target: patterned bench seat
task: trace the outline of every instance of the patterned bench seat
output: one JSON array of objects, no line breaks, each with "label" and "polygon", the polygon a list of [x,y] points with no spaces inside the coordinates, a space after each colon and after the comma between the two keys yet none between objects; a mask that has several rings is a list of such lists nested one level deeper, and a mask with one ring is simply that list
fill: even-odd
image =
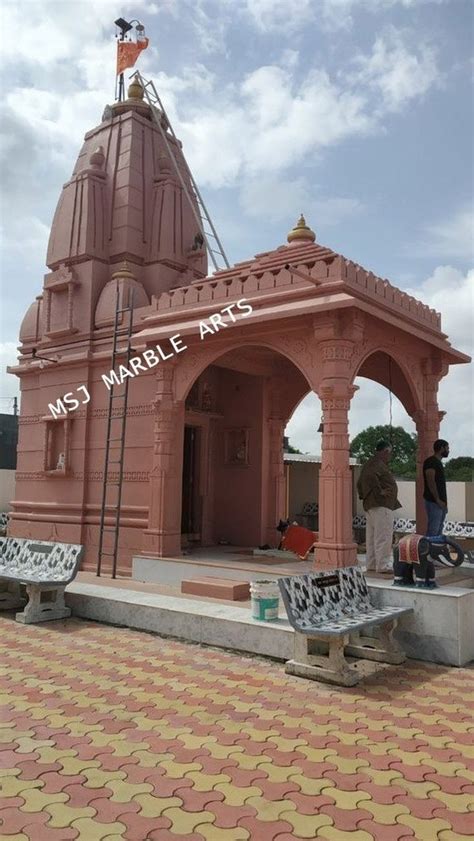
[{"label": "patterned bench seat", "polygon": [[[72,611],[64,603],[64,591],[67,584],[72,581],[78,571],[84,548],[79,545],[48,542],[14,537],[0,538],[0,609],[13,609],[19,607],[24,607],[23,611],[16,614],[16,620],[25,623],[32,623],[69,617]],[[22,594],[21,585],[26,585],[27,603]]]},{"label": "patterned bench seat", "polygon": [[[410,608],[383,607],[378,609],[370,603],[369,592],[363,571],[356,567],[326,571],[319,571],[308,575],[279,578],[279,586],[290,623],[295,630],[295,650],[294,659],[287,662],[286,669],[288,673],[347,686],[355,685],[367,670],[361,662],[353,666],[345,659],[345,655],[367,660],[397,664],[405,661],[405,654],[393,637],[397,622],[400,617],[411,612]],[[360,635],[362,630],[375,627],[379,628],[377,636]]]}]

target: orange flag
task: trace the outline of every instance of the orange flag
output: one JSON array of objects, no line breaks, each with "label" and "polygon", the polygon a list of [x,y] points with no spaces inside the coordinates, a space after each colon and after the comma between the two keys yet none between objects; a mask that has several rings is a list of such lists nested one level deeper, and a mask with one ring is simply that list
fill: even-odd
[{"label": "orange flag", "polygon": [[117,46],[117,75],[120,75],[126,69],[134,66],[141,51],[147,48],[149,43],[149,38],[142,38],[136,42],[122,41],[118,41]]}]

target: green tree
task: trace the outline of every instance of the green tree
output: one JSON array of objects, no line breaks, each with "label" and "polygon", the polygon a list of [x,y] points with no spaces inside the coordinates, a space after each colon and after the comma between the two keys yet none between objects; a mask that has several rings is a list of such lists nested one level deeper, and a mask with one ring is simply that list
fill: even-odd
[{"label": "green tree", "polygon": [[447,481],[461,481],[470,482],[474,481],[474,458],[472,457],[465,456],[449,459],[445,464],[445,475]]},{"label": "green tree", "polygon": [[390,466],[394,474],[405,479],[415,479],[416,473],[417,435],[408,433],[400,426],[391,428],[388,424],[379,426],[369,427],[358,434],[352,441],[350,445],[350,453],[352,457],[356,458],[362,463],[366,462],[375,452],[377,443],[381,440],[386,440],[392,444],[392,455]]}]

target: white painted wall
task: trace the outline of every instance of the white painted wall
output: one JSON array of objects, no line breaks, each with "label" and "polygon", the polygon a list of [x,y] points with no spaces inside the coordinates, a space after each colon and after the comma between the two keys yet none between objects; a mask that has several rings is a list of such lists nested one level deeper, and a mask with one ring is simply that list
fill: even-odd
[{"label": "white painted wall", "polygon": [[11,507],[10,503],[13,498],[14,500],[15,478],[15,470],[0,469],[0,512],[10,511]]},{"label": "white painted wall", "polygon": [[[458,482],[448,482],[447,487],[448,509],[448,519],[452,521],[463,522],[469,522],[474,520],[474,505],[470,504],[474,497],[474,483]],[[416,504],[415,495],[416,487],[414,481],[405,481],[397,480],[398,492],[398,497],[403,508],[396,510],[396,516],[404,518],[415,519],[416,515]],[[364,514],[361,500],[357,501],[357,513]]]},{"label": "white painted wall", "polygon": [[453,521],[464,522],[469,521],[467,509],[467,488],[472,483],[460,482],[447,482],[448,519]]},{"label": "white painted wall", "polygon": [[402,509],[397,509],[394,516],[405,518],[414,519],[416,515],[416,485],[414,481],[397,481],[398,491],[398,499],[402,505]]}]

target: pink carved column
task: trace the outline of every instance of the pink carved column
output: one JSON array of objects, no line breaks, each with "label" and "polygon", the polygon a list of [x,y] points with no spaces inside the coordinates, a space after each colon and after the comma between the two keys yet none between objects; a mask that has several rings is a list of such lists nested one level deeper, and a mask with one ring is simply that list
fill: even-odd
[{"label": "pink carved column", "polygon": [[174,365],[168,361],[157,369],[157,394],[155,404],[156,409],[154,433],[153,463],[150,475],[149,527],[144,531],[143,554],[162,557],[181,555],[181,522],[182,468],[184,425],[184,402],[175,400],[173,393],[173,381]]},{"label": "pink carved column", "polygon": [[284,517],[286,506],[286,488],[284,467],[283,436],[286,423],[281,417],[270,417],[267,421],[269,432],[269,465],[267,489],[266,524],[266,533],[263,541],[273,546],[276,536],[276,527],[280,519]]},{"label": "pink carved column", "polygon": [[322,461],[319,480],[319,540],[316,551],[317,568],[335,568],[354,565],[357,561],[356,546],[353,540],[352,529],[353,512],[352,507],[352,477],[350,467],[349,456],[348,415],[351,400],[357,388],[345,380],[322,380],[319,391],[324,419],[324,430],[322,436]]},{"label": "pink carved column", "polygon": [[422,469],[424,460],[433,453],[433,444],[440,436],[440,424],[446,412],[439,411],[438,402],[438,394],[439,382],[448,370],[448,366],[444,366],[438,360],[426,360],[424,375],[424,400],[425,408],[415,411],[413,415],[416,426],[418,441],[416,487],[416,527],[417,533],[424,534],[426,529],[426,516],[423,499],[424,482]]}]

